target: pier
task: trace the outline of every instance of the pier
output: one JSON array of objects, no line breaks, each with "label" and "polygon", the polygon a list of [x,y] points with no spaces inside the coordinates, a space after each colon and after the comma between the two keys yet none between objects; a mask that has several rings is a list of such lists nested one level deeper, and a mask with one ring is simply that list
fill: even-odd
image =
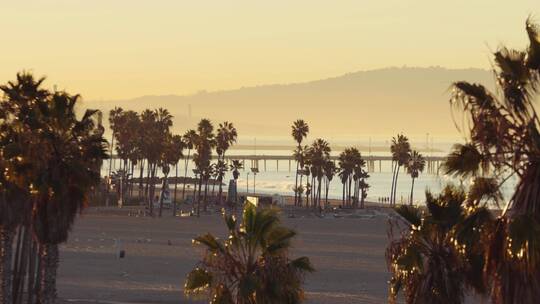
[{"label": "pier", "polygon": [[[296,161],[292,155],[234,155],[225,155],[225,160],[229,165],[234,160],[238,160],[242,162],[244,169],[242,170],[251,170],[251,168],[256,168],[261,172],[274,171],[284,171],[285,169],[289,172],[296,170]],[[362,156],[366,163],[367,172],[392,172],[394,163],[391,156],[372,156]],[[424,156],[426,163],[424,172],[430,174],[439,174],[440,168],[446,157],[438,156]],[[338,166],[339,156],[330,156],[330,159]],[[272,163],[275,162],[275,168],[269,169],[268,164]],[[217,160],[217,155],[213,154],[212,156],[212,160]],[[115,163],[113,160],[113,170],[116,169]],[[112,159],[119,159],[115,154]],[[181,159],[179,163],[182,163],[185,159]],[[382,164],[384,163],[389,163],[388,166]]]},{"label": "pier", "polygon": [[[244,166],[244,170],[252,168],[257,168],[263,172],[267,171],[267,163],[275,162],[276,166],[275,171],[279,171],[280,166],[284,163],[289,172],[291,172],[296,169],[296,161],[292,155],[225,155],[225,161],[230,162],[233,160],[240,160]],[[383,172],[383,162],[390,162],[390,168],[393,168],[393,161],[391,156],[363,156],[363,158],[366,162],[366,165],[368,172]],[[445,161],[446,157],[438,156],[425,156],[426,163],[425,172],[432,174],[439,174],[441,164]],[[330,158],[337,166],[339,160],[338,156],[331,156]],[[213,160],[217,159],[217,155],[213,155]]]}]

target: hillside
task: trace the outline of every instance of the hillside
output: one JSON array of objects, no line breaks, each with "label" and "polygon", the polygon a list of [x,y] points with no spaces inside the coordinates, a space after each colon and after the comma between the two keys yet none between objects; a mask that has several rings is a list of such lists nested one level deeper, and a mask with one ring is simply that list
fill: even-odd
[{"label": "hillside", "polygon": [[[449,87],[453,81],[462,80],[491,84],[493,80],[490,71],[478,69],[449,69],[437,67],[423,68],[409,68],[405,67],[356,72],[337,77],[301,83],[250,87],[227,91],[205,92],[187,96],[164,95],[160,96],[145,96],[129,100],[99,101],[86,101],[88,107],[97,107],[106,111],[116,106],[139,111],[145,108],[163,107],[169,109],[175,117],[175,128],[180,132],[195,125],[199,118],[204,117],[217,121],[229,120],[234,122],[242,135],[273,136],[288,136],[290,123],[295,119],[302,118],[309,122],[313,133],[325,137],[370,136],[387,136],[402,131],[413,136],[422,136],[428,133],[441,137],[451,137],[457,134],[453,123],[449,105]],[[191,106],[191,117],[188,113]]]}]

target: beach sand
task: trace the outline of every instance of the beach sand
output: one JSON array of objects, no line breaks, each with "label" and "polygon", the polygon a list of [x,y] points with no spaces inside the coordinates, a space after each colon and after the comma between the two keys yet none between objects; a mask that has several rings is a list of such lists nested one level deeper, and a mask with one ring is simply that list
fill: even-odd
[{"label": "beach sand", "polygon": [[[64,301],[74,303],[204,303],[208,302],[185,298],[182,291],[185,276],[201,257],[201,249],[193,246],[191,240],[196,236],[209,232],[221,237],[225,235],[225,226],[219,213],[205,214],[200,217],[173,217],[169,211],[161,218],[127,216],[136,213],[134,208],[89,208],[79,217],[67,243],[61,246],[61,260],[58,277],[58,295]],[[297,213],[295,218],[288,218],[284,213],[282,218],[284,225],[295,229],[298,233],[290,253],[291,257],[309,256],[317,271],[306,277],[306,303],[320,304],[325,303],[387,303],[387,283],[389,276],[384,258],[387,241],[386,233],[388,220],[383,211],[374,216],[360,217],[346,215],[342,218],[336,218],[330,214],[323,219],[307,212]],[[124,259],[118,259],[116,254],[119,247],[127,251]]]}]

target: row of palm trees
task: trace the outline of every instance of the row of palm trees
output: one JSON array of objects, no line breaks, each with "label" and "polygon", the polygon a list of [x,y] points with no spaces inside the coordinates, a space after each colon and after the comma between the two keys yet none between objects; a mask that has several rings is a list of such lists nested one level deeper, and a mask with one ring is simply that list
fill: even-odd
[{"label": "row of palm trees", "polygon": [[390,203],[395,206],[396,202],[397,183],[399,175],[400,168],[404,167],[412,179],[410,196],[409,200],[409,204],[413,205],[413,196],[415,179],[418,178],[419,174],[424,171],[426,162],[422,154],[415,150],[411,150],[411,146],[407,137],[402,134],[398,134],[397,136],[392,138],[392,142],[390,148],[393,163],[392,174],[392,182],[390,198]]},{"label": "row of palm trees", "polygon": [[101,124],[101,113],[96,110],[86,110],[82,116],[77,115],[75,108],[80,105],[80,97],[66,92],[46,90],[42,85],[45,78],[35,79],[31,73],[19,73],[15,79],[0,87],[3,94],[0,100],[0,280],[0,303],[23,303],[23,294],[27,303],[54,303],[56,296],[56,276],[59,260],[58,244],[66,241],[76,216],[84,207],[91,192],[100,182],[100,168],[106,156],[106,141],[103,137],[104,129]]},{"label": "row of palm trees", "polygon": [[[216,131],[210,119],[202,119],[198,124],[196,129],[186,131],[184,135],[173,135],[171,131],[173,124],[173,117],[166,109],[144,110],[140,114],[131,110],[125,111],[121,108],[115,108],[109,112],[109,121],[112,132],[111,146],[120,160],[120,170],[121,182],[118,189],[122,189],[119,194],[122,199],[124,191],[132,195],[134,183],[135,166],[139,165],[139,199],[144,198],[152,216],[153,212],[157,172],[159,168],[163,175],[159,205],[159,216],[162,215],[164,192],[168,185],[168,179],[172,167],[175,172],[173,207],[173,215],[176,214],[177,204],[178,176],[178,167],[180,160],[184,158],[184,177],[182,183],[182,201],[185,197],[189,163],[191,159],[195,166],[195,173],[193,198],[197,203],[197,213],[199,215],[201,200],[206,210],[210,179],[215,179],[212,183],[212,193],[218,183],[218,204],[222,204],[222,184],[224,176],[229,169],[238,171],[241,167],[240,162],[234,162],[229,166],[225,160],[225,154],[236,141],[238,136],[237,131],[233,124],[229,122],[220,123]],[[217,155],[217,161],[212,163],[212,154],[214,150]],[[111,158],[109,166],[110,176],[113,166]],[[144,185],[144,171],[146,167],[146,185]],[[123,181],[128,181],[127,185],[123,186]],[[186,149],[188,154],[184,157]]]},{"label": "row of palm trees", "polygon": [[[331,181],[337,173],[343,186],[342,207],[358,207],[358,203],[363,208],[369,185],[366,181],[369,177],[366,168],[366,162],[362,157],[358,149],[353,147],[347,148],[339,154],[338,167],[330,156],[331,152],[331,148],[328,142],[323,139],[315,139],[311,145],[301,145],[309,132],[309,125],[303,120],[300,119],[293,122],[291,134],[297,145],[293,153],[297,166],[294,189],[295,197],[294,205],[322,209],[322,189],[324,184],[325,207],[329,205],[328,196]],[[306,198],[305,205],[302,201],[302,195],[305,191]],[[305,187],[303,184],[303,177],[306,176]]]},{"label": "row of palm trees", "polygon": [[[119,183],[118,188],[120,199],[124,200],[124,193],[128,193],[130,197],[133,193],[135,166],[139,165],[139,200],[143,195],[152,215],[153,210],[155,191],[155,181],[158,169],[161,169],[164,176],[162,188],[162,193],[165,189],[166,182],[171,166],[175,166],[182,157],[185,144],[182,137],[171,133],[173,123],[172,116],[166,109],[161,108],[154,110],[144,110],[140,114],[132,110],[125,111],[117,107],[109,112],[109,122],[112,132],[111,147],[115,148],[114,152],[121,161],[117,175]],[[146,188],[143,184],[145,166],[147,174]],[[160,200],[159,216],[161,216],[163,200]],[[109,173],[111,173],[113,161],[112,157],[109,164]]]},{"label": "row of palm trees", "polygon": [[[456,145],[445,163],[445,172],[463,180],[473,180],[469,189],[447,188],[438,197],[427,194],[427,211],[423,215],[418,209],[406,206],[396,209],[401,216],[399,222],[406,227],[389,246],[387,258],[393,277],[391,281],[391,300],[395,300],[397,293],[403,290],[407,303],[463,303],[467,293],[474,293],[497,304],[537,303],[540,296],[540,123],[534,102],[538,100],[540,84],[540,28],[529,20],[525,23],[530,45],[524,50],[513,50],[502,46],[494,54],[494,69],[497,93],[491,92],[482,85],[460,81],[453,84],[452,106],[462,109],[467,143]],[[514,191],[500,213],[489,210],[489,206],[497,205],[502,201],[501,187],[512,178],[518,181]]]}]

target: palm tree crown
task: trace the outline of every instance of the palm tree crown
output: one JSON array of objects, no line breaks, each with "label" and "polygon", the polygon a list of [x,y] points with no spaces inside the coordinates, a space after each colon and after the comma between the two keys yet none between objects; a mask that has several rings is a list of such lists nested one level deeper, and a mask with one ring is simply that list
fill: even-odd
[{"label": "palm tree crown", "polygon": [[304,298],[302,286],[304,274],[313,270],[308,258],[302,257],[292,260],[288,259],[288,251],[292,238],[296,235],[294,231],[280,225],[279,217],[276,210],[270,209],[257,210],[253,205],[247,203],[242,216],[242,222],[238,223],[234,216],[224,215],[229,237],[221,241],[209,233],[194,239],[194,243],[205,247],[205,253],[202,260],[197,267],[188,274],[185,285],[186,294],[206,292],[213,303],[300,303]]}]

